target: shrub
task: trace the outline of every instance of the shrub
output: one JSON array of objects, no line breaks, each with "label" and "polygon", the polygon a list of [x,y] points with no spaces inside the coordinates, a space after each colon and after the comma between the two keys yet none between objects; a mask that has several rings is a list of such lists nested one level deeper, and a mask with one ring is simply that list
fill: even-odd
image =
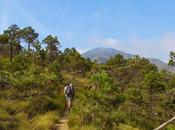
[{"label": "shrub", "polygon": [[63,102],[62,104],[61,102],[60,104],[59,99],[54,99],[50,97],[46,96],[42,96],[31,100],[30,104],[27,110],[28,114],[28,115],[30,118],[33,117],[38,114],[44,113],[51,110],[58,110],[62,111],[64,108]]}]

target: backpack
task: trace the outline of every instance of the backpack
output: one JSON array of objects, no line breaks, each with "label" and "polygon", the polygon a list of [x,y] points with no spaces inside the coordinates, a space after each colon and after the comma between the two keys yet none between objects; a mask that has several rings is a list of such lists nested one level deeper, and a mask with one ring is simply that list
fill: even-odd
[{"label": "backpack", "polygon": [[69,96],[69,97],[73,95],[72,88],[69,86],[67,86],[65,91],[67,96]]}]

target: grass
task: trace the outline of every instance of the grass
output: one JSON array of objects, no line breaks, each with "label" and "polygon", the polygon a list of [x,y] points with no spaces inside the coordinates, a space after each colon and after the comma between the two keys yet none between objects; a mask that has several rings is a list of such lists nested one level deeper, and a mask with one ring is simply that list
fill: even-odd
[{"label": "grass", "polygon": [[[29,107],[34,107],[29,105],[31,105],[30,100],[13,100],[15,101],[4,99],[0,99],[0,130],[49,130],[53,128],[54,128],[56,122],[59,120],[60,114],[64,108],[64,104],[62,103],[63,99],[62,100],[63,96],[60,96],[56,97],[52,97],[54,98],[47,97],[47,100],[43,100],[45,101],[43,102],[47,104],[47,108],[46,112],[41,113],[37,112],[35,116],[31,118],[29,118],[29,114],[28,111]],[[38,104],[32,104],[35,106]]]},{"label": "grass", "polygon": [[76,126],[70,128],[70,130],[99,130],[99,129],[92,125],[83,125],[82,127]]},{"label": "grass", "polygon": [[167,126],[167,130],[175,130],[175,125],[171,124]]},{"label": "grass", "polygon": [[118,128],[115,129],[114,127],[114,130],[140,130],[137,128],[135,128],[131,126],[124,124],[119,124]]},{"label": "grass", "polygon": [[30,122],[27,118],[27,114],[22,112],[17,114],[16,113],[15,117],[18,121],[20,125],[18,126],[18,130],[30,130]]},{"label": "grass", "polygon": [[10,116],[7,111],[3,110],[5,109],[0,108],[0,118],[1,120],[5,120],[10,118]]},{"label": "grass", "polygon": [[59,120],[60,114],[58,112],[54,111],[51,112],[48,112],[43,115],[40,115],[36,117],[32,120],[32,126],[31,124],[32,128],[30,129],[35,130],[51,130],[49,129],[56,127],[54,126],[57,121]]}]

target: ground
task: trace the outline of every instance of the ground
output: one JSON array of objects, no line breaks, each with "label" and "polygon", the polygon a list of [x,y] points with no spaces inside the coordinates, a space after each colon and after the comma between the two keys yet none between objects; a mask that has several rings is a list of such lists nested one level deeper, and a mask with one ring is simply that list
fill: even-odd
[{"label": "ground", "polygon": [[57,125],[58,130],[69,130],[68,125],[68,119],[69,121],[68,116],[69,112],[67,111],[66,110],[63,114],[63,115],[60,120],[58,124]]}]

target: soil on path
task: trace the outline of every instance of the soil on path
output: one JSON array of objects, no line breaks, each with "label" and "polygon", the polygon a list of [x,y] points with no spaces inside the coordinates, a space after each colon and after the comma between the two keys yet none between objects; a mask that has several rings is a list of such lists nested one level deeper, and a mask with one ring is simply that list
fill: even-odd
[{"label": "soil on path", "polygon": [[57,128],[57,130],[69,130],[68,123],[69,117],[68,119],[69,112],[67,111],[66,110],[63,114],[63,115],[60,120],[58,124],[56,124]]}]

